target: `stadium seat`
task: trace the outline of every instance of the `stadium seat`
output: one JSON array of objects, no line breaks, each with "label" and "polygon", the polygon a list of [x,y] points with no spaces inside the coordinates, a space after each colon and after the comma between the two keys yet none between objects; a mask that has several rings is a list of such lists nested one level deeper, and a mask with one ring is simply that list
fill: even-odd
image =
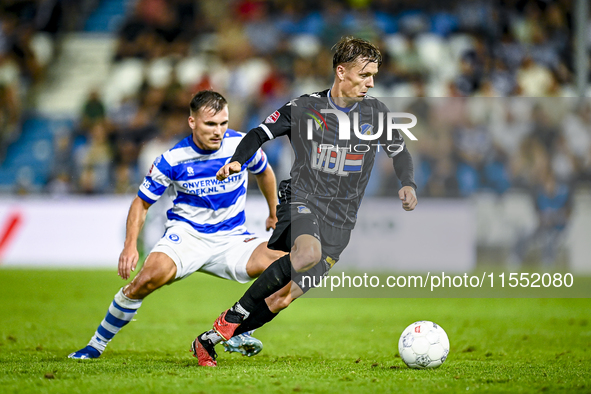
[{"label": "stadium seat", "polygon": [[175,71],[178,81],[184,86],[194,85],[199,82],[204,74],[208,68],[206,60],[204,56],[193,56],[184,58],[177,63],[175,67]]},{"label": "stadium seat", "polygon": [[319,52],[321,44],[319,40],[316,36],[309,34],[301,34],[293,37],[290,41],[290,49],[300,56],[305,58],[309,58],[314,56]]},{"label": "stadium seat", "polygon": [[173,64],[173,60],[169,57],[163,57],[152,60],[146,67],[145,73],[146,75],[146,79],[149,85],[153,87],[160,88],[166,87],[170,83],[172,79]]},{"label": "stadium seat", "polygon": [[123,97],[137,93],[143,81],[145,62],[140,59],[131,59],[131,58],[114,65],[108,79],[105,84],[102,92],[105,102],[109,106],[119,103]]}]

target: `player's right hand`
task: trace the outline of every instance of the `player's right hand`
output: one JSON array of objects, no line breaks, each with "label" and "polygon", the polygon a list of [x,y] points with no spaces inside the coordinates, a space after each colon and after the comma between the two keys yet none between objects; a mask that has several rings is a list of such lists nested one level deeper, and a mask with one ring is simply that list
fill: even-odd
[{"label": "player's right hand", "polygon": [[403,186],[399,191],[399,197],[402,202],[402,206],[405,211],[411,211],[415,208],[418,203],[415,190],[410,186]]},{"label": "player's right hand", "polygon": [[227,178],[232,174],[233,174],[237,173],[241,171],[242,166],[238,161],[234,161],[225,165],[217,172],[216,177],[217,179],[221,181],[226,179]]},{"label": "player's right hand", "polygon": [[125,280],[129,279],[131,271],[134,271],[137,265],[139,258],[139,253],[136,247],[130,247],[125,247],[121,253],[119,258],[118,269],[118,274],[121,278]]},{"label": "player's right hand", "polygon": [[270,229],[274,229],[273,230],[276,228],[276,224],[278,220],[277,216],[271,215],[266,219],[265,226],[266,224],[266,231],[269,231]]}]

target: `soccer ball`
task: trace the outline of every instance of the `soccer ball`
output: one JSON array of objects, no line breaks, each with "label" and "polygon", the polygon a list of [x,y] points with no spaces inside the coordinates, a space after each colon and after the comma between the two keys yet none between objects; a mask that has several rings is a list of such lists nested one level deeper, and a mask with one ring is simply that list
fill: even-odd
[{"label": "soccer ball", "polygon": [[450,349],[449,340],[445,331],[438,325],[429,321],[418,321],[408,326],[403,332],[400,337],[398,346],[400,355],[402,359],[408,367],[419,369],[439,367],[446,359]]}]

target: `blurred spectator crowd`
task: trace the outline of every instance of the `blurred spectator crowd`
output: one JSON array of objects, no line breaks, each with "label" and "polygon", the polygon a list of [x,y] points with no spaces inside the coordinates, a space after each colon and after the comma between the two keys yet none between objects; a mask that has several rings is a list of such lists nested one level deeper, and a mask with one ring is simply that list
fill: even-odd
[{"label": "blurred spectator crowd", "polygon": [[[463,197],[482,192],[499,197],[509,191],[517,191],[528,196],[536,218],[534,227],[512,224],[504,231],[513,231],[515,235],[508,260],[511,265],[520,266],[532,246],[540,246],[542,263],[547,267],[555,262],[573,209],[574,194],[578,186],[590,187],[591,183],[591,99],[555,97],[531,98],[521,97],[494,98],[486,97],[455,98],[416,98],[405,106],[397,104],[400,99],[393,99],[392,104],[416,115],[419,120],[413,130],[419,141],[409,144],[417,164],[416,177],[419,193],[424,196],[437,197]],[[396,181],[391,165],[385,162],[377,169],[380,188],[377,193],[395,195],[397,188],[392,186]],[[491,211],[503,216],[503,199],[496,199],[498,204],[490,205]]]},{"label": "blurred spectator crowd", "polygon": [[[55,144],[54,174],[46,189],[53,193],[134,193],[154,158],[190,132],[187,124],[188,104],[194,92],[208,87],[223,93],[230,102],[230,127],[246,132],[291,98],[330,87],[333,77],[331,47],[342,35],[354,35],[375,42],[381,49],[385,59],[370,95],[378,97],[455,97],[451,99],[416,99],[407,110],[425,119],[418,143],[409,144],[414,153],[419,193],[424,196],[466,196],[484,189],[502,193],[511,187],[540,187],[550,180],[567,184],[590,177],[591,171],[589,105],[558,97],[573,96],[573,0],[348,0],[257,1],[211,0],[137,0],[128,2],[128,12],[120,27],[109,79],[87,97],[73,131],[58,137]],[[28,21],[3,4],[0,19],[0,124],[17,124],[22,105],[6,82],[6,61],[14,65],[27,85],[33,86],[42,75],[33,62],[25,60],[27,51],[15,49],[14,42],[26,42],[27,31],[55,33],[60,28],[48,29],[50,19],[39,17],[43,5],[71,31],[77,28],[68,15],[83,13],[93,2],[81,2],[74,12],[66,12],[74,1],[10,1],[6,4],[37,4]],[[289,176],[289,147],[286,139],[264,145],[280,179]],[[378,164],[368,194],[385,195],[393,193],[395,178],[389,161]],[[496,113],[495,117],[474,118],[472,106],[481,107],[479,113]],[[523,97],[556,97],[536,102]],[[487,99],[499,108],[486,110]],[[8,39],[20,28],[19,40]]]},{"label": "blurred spectator crowd", "polygon": [[61,4],[55,1],[3,0],[0,4],[0,160],[4,158],[8,145],[18,137],[20,130],[22,116],[30,102],[30,96],[34,86],[41,82],[53,55],[55,36],[61,28]]}]

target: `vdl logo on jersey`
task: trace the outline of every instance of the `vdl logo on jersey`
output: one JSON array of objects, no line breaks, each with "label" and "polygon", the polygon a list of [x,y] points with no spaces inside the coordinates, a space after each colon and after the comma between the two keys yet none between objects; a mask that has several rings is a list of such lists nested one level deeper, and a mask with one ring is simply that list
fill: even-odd
[{"label": "vdl logo on jersey", "polygon": [[321,149],[318,143],[312,140],[311,164],[311,168],[330,174],[334,174],[340,176],[348,176],[349,173],[361,172],[364,159],[364,153],[353,153],[346,147],[326,147],[324,144]]}]

